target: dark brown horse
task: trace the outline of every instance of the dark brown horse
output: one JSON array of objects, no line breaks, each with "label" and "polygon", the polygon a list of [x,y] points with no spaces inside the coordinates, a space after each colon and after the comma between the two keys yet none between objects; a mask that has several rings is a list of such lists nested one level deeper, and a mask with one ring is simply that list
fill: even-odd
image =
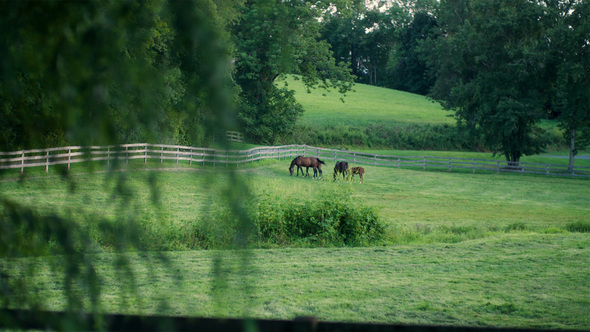
[{"label": "dark brown horse", "polygon": [[363,182],[363,176],[365,172],[364,168],[362,167],[353,167],[351,170],[352,178],[354,178],[354,175],[357,174],[359,175],[361,185]]},{"label": "dark brown horse", "polygon": [[349,166],[347,162],[345,161],[340,161],[336,163],[334,169],[334,182],[336,179],[338,174],[342,174],[343,179],[345,179],[348,171]]},{"label": "dark brown horse", "polygon": [[307,167],[307,176],[309,176],[309,167],[312,167],[314,171],[314,178],[318,177],[318,169],[319,171],[319,177],[323,176],[322,175],[321,165],[326,163],[319,159],[320,158],[297,156],[291,163],[289,170],[291,177],[295,166],[297,166],[297,176],[298,176],[300,168],[303,175],[302,167]]},{"label": "dark brown horse", "polygon": [[[297,164],[298,160],[301,156],[299,156],[292,160],[290,167],[289,168],[290,175],[292,176],[295,165],[297,168],[297,172],[296,176],[299,176],[299,171],[301,170],[302,175],[305,176],[305,174],[301,166]],[[309,175],[308,169],[310,168],[308,166],[307,168],[307,175]]]}]

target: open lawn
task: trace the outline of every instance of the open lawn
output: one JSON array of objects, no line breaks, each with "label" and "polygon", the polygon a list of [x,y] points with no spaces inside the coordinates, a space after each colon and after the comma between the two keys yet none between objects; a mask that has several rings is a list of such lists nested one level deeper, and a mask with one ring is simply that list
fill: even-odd
[{"label": "open lawn", "polygon": [[[215,193],[229,185],[226,168],[160,166],[167,170],[132,170],[115,174],[114,178],[123,177],[135,194],[131,200],[121,195],[111,177],[103,173],[89,174],[73,168],[71,182],[54,175],[41,175],[23,181],[1,181],[0,187],[5,197],[34,206],[41,213],[56,211],[87,223],[103,217],[117,223],[121,218],[121,211],[134,211],[147,239],[160,239],[158,251],[128,254],[129,265],[121,264],[121,254],[109,253],[109,248],[98,248],[86,258],[96,264],[101,283],[102,310],[113,312],[234,317],[246,316],[288,319],[298,316],[315,316],[322,320],[438,325],[559,328],[590,329],[590,287],[590,188],[588,180],[512,174],[478,174],[367,167],[365,184],[331,181],[332,161],[325,166],[323,180],[287,176],[288,160],[252,164],[237,171],[238,176],[244,179],[254,196],[272,196],[278,205],[311,200],[330,192],[345,192],[360,204],[375,207],[385,227],[385,239],[369,247],[329,247],[319,248],[273,247],[242,252],[229,250],[192,250],[182,239],[208,207],[217,203]],[[62,309],[65,303],[62,272],[49,263],[61,260],[59,256],[0,260],[4,270],[16,274],[34,266],[35,274],[30,277],[36,287],[32,290],[47,309]],[[155,196],[147,184],[150,180],[160,203],[155,206],[149,204]],[[122,296],[125,286],[134,289],[134,294]],[[128,267],[124,273],[116,267]],[[147,166],[132,165],[133,169]]]}]

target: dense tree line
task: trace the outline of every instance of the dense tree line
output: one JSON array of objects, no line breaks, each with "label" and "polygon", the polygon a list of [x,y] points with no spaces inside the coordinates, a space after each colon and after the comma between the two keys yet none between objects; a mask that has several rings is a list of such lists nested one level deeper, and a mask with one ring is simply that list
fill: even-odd
[{"label": "dense tree line", "polygon": [[139,2],[110,1],[70,2],[3,1],[1,5],[0,78],[0,146],[5,150],[68,144],[99,144],[144,141],[199,145],[208,143],[219,129],[241,128],[252,142],[272,144],[290,138],[303,111],[290,88],[277,83],[283,75],[297,74],[310,89],[335,89],[346,94],[353,81],[389,87],[429,96],[454,112],[460,132],[476,138],[486,148],[516,162],[523,155],[541,152],[547,144],[538,122],[548,118],[557,118],[571,144],[572,155],[589,142],[589,54],[588,0],[511,0],[492,2],[485,0],[408,0],[383,3],[358,0],[310,1],[240,0],[178,2],[165,0],[151,0]]},{"label": "dense tree line", "polygon": [[359,6],[328,18],[323,30],[324,38],[330,42],[338,60],[349,62],[357,82],[378,85],[429,96],[454,112],[460,135],[466,135],[480,142],[485,149],[506,156],[507,161],[518,162],[521,156],[539,153],[547,146],[546,136],[538,124],[544,119],[557,119],[570,144],[570,166],[577,148],[587,146],[590,138],[590,78],[589,51],[590,45],[589,2],[576,0],[512,0],[498,1],[476,0],[442,0],[438,2],[423,0],[409,1],[394,1],[388,8]]},{"label": "dense tree line", "polygon": [[[319,38],[320,18],[331,4],[327,2],[301,2],[228,0],[224,1],[200,0],[181,2],[162,0],[151,0],[139,2],[98,1],[76,2],[1,1],[0,79],[0,146],[5,150],[72,144],[113,144],[141,141],[201,145],[210,142],[218,129],[235,129],[239,124],[253,141],[270,144],[293,130],[294,124],[303,111],[290,89],[275,85],[277,79],[286,74],[298,74],[309,88],[334,88],[344,93],[350,89],[353,79],[346,66],[336,64],[327,43]],[[239,114],[231,114],[230,109],[237,109]]]}]

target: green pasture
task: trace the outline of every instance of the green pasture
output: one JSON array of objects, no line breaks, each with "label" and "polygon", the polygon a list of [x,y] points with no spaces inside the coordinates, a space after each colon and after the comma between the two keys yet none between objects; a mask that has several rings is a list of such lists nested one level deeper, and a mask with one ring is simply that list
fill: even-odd
[{"label": "green pasture", "polygon": [[296,91],[296,100],[302,104],[305,110],[300,123],[307,125],[319,125],[330,126],[347,125],[363,127],[372,124],[381,124],[389,126],[405,126],[413,124],[455,124],[454,120],[449,116],[451,113],[442,109],[440,105],[429,100],[423,96],[390,89],[360,84],[356,84],[353,91],[348,92],[344,97],[335,90],[328,91],[320,89],[311,90],[309,94],[302,81],[290,77],[278,85],[282,86],[286,81],[287,86]]},{"label": "green pasture", "polygon": [[[102,219],[117,224],[133,214],[144,242],[152,243],[147,252],[131,252],[127,255],[112,253],[109,247],[90,247],[87,259],[95,264],[97,273],[101,278],[101,309],[110,312],[207,316],[293,319],[297,316],[314,316],[321,320],[437,325],[558,328],[589,329],[590,287],[590,189],[589,180],[513,174],[492,174],[366,167],[365,183],[331,181],[333,161],[326,161],[323,180],[288,176],[289,160],[269,161],[241,166],[234,174],[224,167],[197,167],[174,163],[154,164],[131,163],[127,171],[111,173],[88,173],[82,165],[74,165],[67,181],[56,171],[35,174],[23,181],[5,179],[0,184],[4,197],[29,205],[41,214],[56,212],[79,221],[82,225]],[[305,204],[323,195],[344,192],[359,204],[375,208],[385,228],[385,239],[368,247],[307,247],[287,246],[253,247],[246,251],[224,250],[197,250],[185,240],[203,215],[210,213],[232,183],[232,173],[248,185],[253,201],[263,196],[273,198],[277,209],[290,204]],[[58,268],[60,256],[1,260],[5,271],[17,274],[34,268],[32,291],[46,309],[57,310],[65,307],[63,272]],[[120,190],[119,181],[125,182],[127,190]]]},{"label": "green pasture", "polygon": [[[297,80],[297,76],[290,76],[276,84],[294,89],[297,101],[303,106],[304,112],[295,133],[287,141],[330,147],[378,148],[384,150],[395,149],[418,150],[476,150],[480,144],[456,131],[453,112],[444,110],[441,105],[423,96],[395,90],[361,84],[356,84],[353,89],[344,96],[335,90],[311,89],[306,88],[301,80]],[[543,120],[537,125],[545,131],[544,138],[547,143],[547,150],[552,151],[567,149],[567,144],[555,120]]]}]

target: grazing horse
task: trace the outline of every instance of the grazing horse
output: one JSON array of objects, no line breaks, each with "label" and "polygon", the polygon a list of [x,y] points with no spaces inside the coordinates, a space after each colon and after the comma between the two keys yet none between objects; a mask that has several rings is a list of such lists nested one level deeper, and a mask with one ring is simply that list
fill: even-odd
[{"label": "grazing horse", "polygon": [[343,179],[345,179],[348,171],[349,166],[347,162],[345,161],[340,161],[338,162],[337,162],[334,168],[334,181],[335,181],[338,174],[342,174]]},{"label": "grazing horse", "polygon": [[[305,176],[305,173],[304,173],[302,168],[301,165],[297,164],[298,158],[302,157],[300,156],[299,156],[294,159],[293,160],[289,168],[290,176],[292,176],[294,167],[297,166],[297,172],[296,176],[299,176],[299,171],[301,170],[302,175]],[[308,166],[307,168],[307,175],[309,175],[308,169],[310,168]]]},{"label": "grazing horse", "polygon": [[[319,169],[319,177],[323,176],[322,175],[321,165],[326,163],[318,158],[298,156],[292,162],[289,169],[290,174],[292,177],[294,167],[297,166],[298,168],[297,177],[299,173],[300,168],[303,174],[302,167],[307,167],[307,172],[310,166],[314,171],[314,178],[316,178],[318,174]],[[308,177],[309,175],[308,171],[307,173]]]},{"label": "grazing horse", "polygon": [[365,172],[364,168],[362,167],[353,167],[351,170],[352,178],[354,178],[354,175],[357,174],[359,175],[361,185],[363,182],[363,176]]}]

